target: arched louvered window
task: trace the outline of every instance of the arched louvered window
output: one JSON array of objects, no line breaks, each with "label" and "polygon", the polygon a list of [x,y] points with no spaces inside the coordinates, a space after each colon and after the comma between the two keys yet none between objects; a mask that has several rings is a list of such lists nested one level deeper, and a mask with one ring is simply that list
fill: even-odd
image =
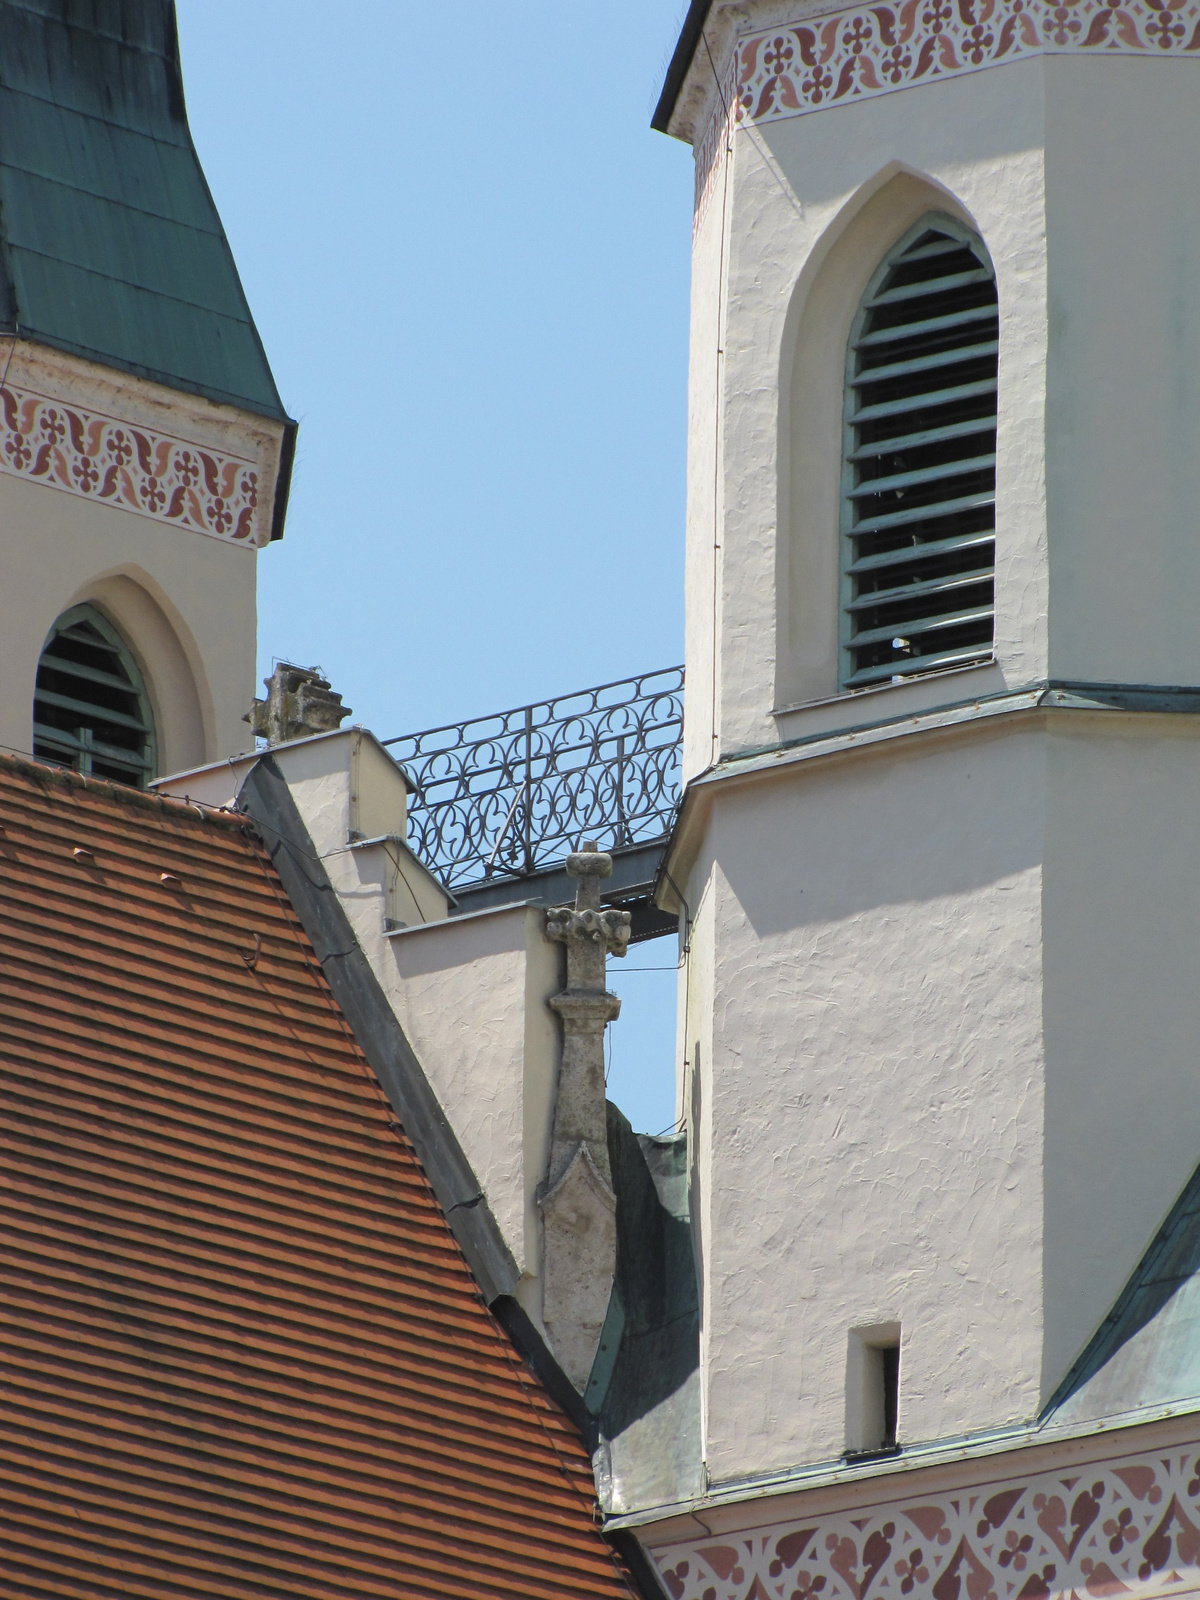
[{"label": "arched louvered window", "polygon": [[156,755],[152,714],[140,671],[119,634],[101,614],[90,606],[77,606],[58,619],[45,642],[38,666],[34,703],[34,753],[40,759],[117,782],[142,788],[155,775]]},{"label": "arched louvered window", "polygon": [[869,286],[852,331],[848,358],[842,534],[842,686],[851,689],[986,659],[992,654],[994,621],[995,452],[997,407],[998,307],[994,271],[979,237],[946,216],[929,216],[911,230],[891,251]]}]

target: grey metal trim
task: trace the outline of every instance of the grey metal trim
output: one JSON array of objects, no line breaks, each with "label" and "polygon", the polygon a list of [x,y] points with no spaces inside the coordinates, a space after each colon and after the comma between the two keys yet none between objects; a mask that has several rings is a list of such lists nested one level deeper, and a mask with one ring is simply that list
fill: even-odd
[{"label": "grey metal trim", "polygon": [[280,449],[280,460],[276,480],[272,514],[270,542],[278,541],[283,537],[292,481],[298,426],[296,421],[289,419],[285,422]]},{"label": "grey metal trim", "polygon": [[[886,740],[938,733],[1004,716],[1063,711],[1167,715],[1200,715],[1200,686],[1136,684],[1048,679],[1001,691],[845,724],[724,756],[691,778],[686,784],[671,833],[663,848],[663,864],[655,892],[661,899],[676,852],[698,794],[716,785],[780,771],[791,765],[871,747]],[[828,706],[844,700],[849,710],[859,699],[852,690],[813,704]],[[884,697],[900,685],[875,688],[873,703],[881,708],[888,704]],[[977,669],[973,666],[944,673],[946,679]],[[905,685],[921,680],[906,677]]]},{"label": "grey metal trim", "polygon": [[1155,1424],[1200,1415],[1200,1397],[1190,1397],[1169,1405],[1146,1408],[1080,1424],[1057,1427],[1047,1421],[1034,1421],[905,1446],[897,1453],[863,1462],[847,1462],[844,1457],[716,1482],[702,1495],[687,1501],[663,1503],[603,1521],[603,1530],[611,1539],[617,1531],[648,1527],[665,1520],[705,1512],[712,1508],[772,1499],[803,1491],[895,1477],[935,1466],[985,1460],[1041,1447],[1078,1443]]},{"label": "grey metal trim", "polygon": [[514,1289],[520,1274],[476,1177],[354,933],[275,760],[267,753],[257,761],[240,789],[237,806],[263,832],[265,848],[312,945],[339,1006],[419,1158],[449,1224],[489,1305]]}]

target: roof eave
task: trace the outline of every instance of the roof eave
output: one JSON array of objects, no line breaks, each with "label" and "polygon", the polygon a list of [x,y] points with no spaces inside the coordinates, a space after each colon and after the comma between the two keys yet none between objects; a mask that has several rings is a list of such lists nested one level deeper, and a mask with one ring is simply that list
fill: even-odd
[{"label": "roof eave", "polygon": [[652,130],[671,134],[671,123],[685,82],[692,65],[696,50],[702,39],[704,25],[712,8],[713,0],[690,0],[689,8],[667,70],[660,96],[651,120]]}]

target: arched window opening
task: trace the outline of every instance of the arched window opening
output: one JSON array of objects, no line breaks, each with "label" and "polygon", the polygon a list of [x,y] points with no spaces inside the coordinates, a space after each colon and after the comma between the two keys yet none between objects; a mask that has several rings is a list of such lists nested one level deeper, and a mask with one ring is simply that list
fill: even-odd
[{"label": "arched window opening", "polygon": [[994,633],[995,485],[998,341],[998,306],[994,270],[979,238],[948,217],[932,216],[918,224],[892,249],[869,286],[853,327],[848,356],[842,527],[841,686],[853,689],[991,658]]},{"label": "arched window opening", "polygon": [[141,788],[156,774],[156,752],[152,713],[139,669],[118,633],[96,609],[79,605],[61,616],[47,637],[38,666],[34,703],[34,754],[40,759],[99,777]]}]

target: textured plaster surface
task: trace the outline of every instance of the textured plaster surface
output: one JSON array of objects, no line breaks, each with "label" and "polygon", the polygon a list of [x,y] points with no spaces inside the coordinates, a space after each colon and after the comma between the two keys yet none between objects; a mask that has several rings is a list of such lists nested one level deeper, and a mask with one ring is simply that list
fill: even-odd
[{"label": "textured plaster surface", "polygon": [[719,532],[715,507],[720,504],[721,484],[716,480],[718,412],[716,400],[722,357],[720,350],[726,235],[722,176],[693,244],[690,335],[687,494],[687,528],[685,554],[685,652],[687,664],[683,766],[685,779],[706,768],[714,758],[715,681],[713,665],[714,619],[719,603]]},{"label": "textured plaster surface", "polygon": [[538,1273],[538,1223],[534,1194],[549,1157],[556,1044],[552,1030],[540,1026],[548,996],[560,986],[559,956],[541,937],[542,913],[535,908],[517,907],[468,919],[456,919],[409,930],[389,941],[395,977],[391,987],[399,1018],[488,1197],[493,1213],[521,1269],[531,1276]]},{"label": "textured plaster surface", "polygon": [[[1189,726],[1080,718],[1052,737],[1040,720],[985,735],[948,733],[698,797],[687,892],[695,922],[680,998],[679,1106],[696,1134],[693,1206],[701,1255],[706,1461],[712,1478],[837,1457],[843,1448],[846,1341],[850,1327],[901,1323],[901,1437],[937,1438],[1033,1416],[1107,1309],[1195,1162],[1200,1116],[1193,1106],[1200,887],[1192,874],[1195,737]],[[1055,676],[1138,683],[1199,683],[1200,382],[1200,176],[1195,163],[1198,61],[1098,57],[1033,59],[737,130],[696,227],[693,262],[687,583],[688,777],[724,755],[929,710]],[[837,695],[838,532],[845,341],[864,286],[887,248],[924,211],[942,209],[977,228],[996,267],[1000,312],[995,665],[861,695]],[[711,40],[720,76],[733,32],[772,21],[778,6],[716,5]],[[698,80],[679,124],[705,125]]]},{"label": "textured plaster surface", "polygon": [[713,719],[712,658],[718,656],[717,724],[723,753],[770,744],[782,731],[770,711],[825,698],[837,690],[837,568],[842,396],[846,339],[862,290],[886,248],[924,210],[946,209],[978,229],[996,266],[1001,318],[997,491],[997,663],[1009,687],[1048,674],[1131,682],[1200,682],[1200,642],[1178,597],[1200,593],[1194,506],[1200,502],[1200,314],[1190,290],[1200,253],[1200,177],[1189,157],[1195,136],[1195,61],[1046,57],[735,132],[694,244],[688,542],[689,775],[708,763]]},{"label": "textured plaster surface", "polygon": [[1200,1145],[1200,1096],[1196,1095],[1200,999],[1200,735],[1192,719],[1088,719],[1050,737],[1047,758],[1047,826],[1043,907],[1045,1052],[1047,1056],[1044,1273],[1046,1313],[1043,1400],[1048,1397],[1108,1311],[1196,1164]]},{"label": "textured plaster surface", "polygon": [[1200,732],[1190,718],[1058,712],[943,732],[831,758],[715,793],[705,842],[686,889],[695,902],[682,1101],[698,1131],[693,1200],[702,1259],[706,1459],[712,1481],[839,1456],[844,1447],[847,1340],[852,1328],[901,1325],[900,1438],[912,1444],[1033,1419],[1108,1310],[1194,1166],[1200,1131],[1194,1062],[1200,997],[1200,822],[1190,801],[1200,785]]},{"label": "textured plaster surface", "polygon": [[[961,81],[937,83],[861,104],[737,131],[730,174],[720,473],[723,481],[719,720],[723,753],[762,746],[779,737],[771,708],[824,698],[837,691],[838,535],[842,410],[846,343],[861,294],[881,257],[906,227],[929,210],[946,210],[979,229],[996,266],[1001,313],[998,546],[998,654],[1006,682],[1026,681],[1045,669],[1045,511],[1044,506],[1045,272],[1043,62],[1035,61]],[[702,545],[704,515],[688,520],[696,546]],[[695,386],[711,367],[697,362]]]},{"label": "textured plaster surface", "polygon": [[1193,622],[1200,597],[1200,449],[1200,306],[1194,289],[1200,267],[1200,172],[1193,157],[1200,133],[1200,60],[1054,60],[1046,63],[1046,190],[1050,297],[1047,427],[1050,581],[1050,665],[1054,675],[1129,682],[1200,683],[1200,633]]},{"label": "textured plaster surface", "polygon": [[844,1447],[846,1343],[852,1327],[901,1323],[902,1437],[922,1440],[1030,1415],[1037,1407],[1041,1354],[1041,1075],[1039,941],[1044,753],[1035,736],[926,749],[919,757],[859,757],[810,774],[804,783],[761,786],[718,803],[710,832],[716,952],[705,1210],[707,1461],[712,1479],[839,1455]]}]

